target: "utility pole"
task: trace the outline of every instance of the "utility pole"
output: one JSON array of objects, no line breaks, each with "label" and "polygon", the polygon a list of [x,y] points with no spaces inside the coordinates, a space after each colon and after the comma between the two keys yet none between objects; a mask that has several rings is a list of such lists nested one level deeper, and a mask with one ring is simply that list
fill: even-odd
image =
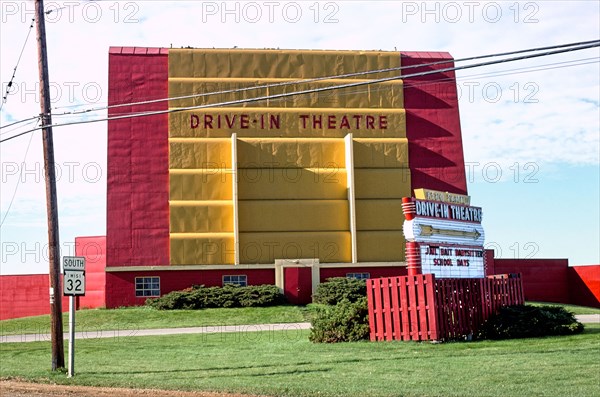
[{"label": "utility pole", "polygon": [[47,208],[49,249],[50,312],[51,320],[52,371],[65,368],[64,353],[62,311],[62,297],[60,285],[60,255],[57,196],[56,188],[55,165],[52,129],[51,125],[52,121],[50,113],[51,109],[49,86],[44,10],[43,0],[35,0],[35,17],[37,34],[40,90],[41,122],[43,127],[43,142]]}]

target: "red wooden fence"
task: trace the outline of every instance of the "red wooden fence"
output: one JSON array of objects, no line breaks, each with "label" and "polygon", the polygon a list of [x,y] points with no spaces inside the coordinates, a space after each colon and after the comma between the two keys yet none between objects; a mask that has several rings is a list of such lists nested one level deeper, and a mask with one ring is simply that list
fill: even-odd
[{"label": "red wooden fence", "polygon": [[372,341],[391,340],[443,340],[463,337],[474,334],[482,323],[502,306],[524,304],[521,275],[502,275],[481,279],[437,279],[431,274],[419,275],[372,279],[367,280],[367,286],[369,309],[370,337]]}]

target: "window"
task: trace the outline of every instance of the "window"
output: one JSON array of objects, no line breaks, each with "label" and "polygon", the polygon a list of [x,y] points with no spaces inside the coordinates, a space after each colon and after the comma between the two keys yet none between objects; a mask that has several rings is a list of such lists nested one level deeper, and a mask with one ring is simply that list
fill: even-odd
[{"label": "window", "polygon": [[228,285],[232,285],[247,286],[247,276],[245,275],[224,275],[223,278],[223,286]]},{"label": "window", "polygon": [[348,278],[358,279],[361,280],[365,280],[369,278],[370,278],[370,273],[366,272],[361,272],[363,273],[347,273],[346,276]]},{"label": "window", "polygon": [[160,297],[160,277],[135,277],[135,297]]}]

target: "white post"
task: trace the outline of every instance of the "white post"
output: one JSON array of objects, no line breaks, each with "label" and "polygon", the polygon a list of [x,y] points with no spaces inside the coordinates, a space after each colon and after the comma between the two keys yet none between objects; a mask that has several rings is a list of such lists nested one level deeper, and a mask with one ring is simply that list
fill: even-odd
[{"label": "white post", "polygon": [[345,161],[347,176],[347,188],[349,208],[350,231],[351,235],[351,253],[352,263],[358,263],[357,254],[357,238],[356,219],[355,198],[354,175],[353,137],[353,136],[350,132],[345,138]]},{"label": "white post", "polygon": [[232,187],[233,221],[234,243],[234,265],[240,265],[240,255],[239,232],[239,215],[238,192],[238,175],[237,142],[237,134],[233,133],[231,137],[232,177]]},{"label": "white post", "polygon": [[68,359],[68,377],[74,377],[74,363],[75,325],[75,296],[71,295],[69,298],[69,336]]}]

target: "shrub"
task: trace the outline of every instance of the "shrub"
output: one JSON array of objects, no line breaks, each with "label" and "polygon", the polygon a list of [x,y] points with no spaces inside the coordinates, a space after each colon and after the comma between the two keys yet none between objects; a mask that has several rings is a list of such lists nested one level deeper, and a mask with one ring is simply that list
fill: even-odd
[{"label": "shrub", "polygon": [[334,305],[345,300],[352,302],[356,302],[361,299],[366,297],[366,281],[364,280],[353,279],[344,277],[338,277],[334,278],[328,278],[326,282],[319,285],[313,297],[313,302],[328,305]]},{"label": "shrub", "polygon": [[366,297],[362,297],[354,302],[345,299],[335,305],[325,305],[317,307],[315,315],[312,321],[312,326],[309,341],[320,343],[330,343],[356,341],[368,339],[369,335],[368,309]]},{"label": "shrub", "polygon": [[497,339],[524,338],[557,335],[565,335],[579,333],[583,331],[583,325],[577,321],[572,313],[559,306],[553,306],[539,307],[528,305],[521,305],[517,306],[509,306],[501,308],[499,312],[488,319],[482,326],[477,337],[487,339]]},{"label": "shrub", "polygon": [[191,288],[187,288],[181,291],[176,291],[166,294],[161,297],[147,300],[146,305],[161,310],[190,309],[216,308],[239,307],[262,307],[278,305],[286,302],[285,298],[278,288],[272,285],[250,286],[243,287],[231,285],[227,285],[223,287],[205,287],[202,285],[196,285]]},{"label": "shrub", "polygon": [[153,307],[160,310],[186,309],[190,309],[194,308],[193,303],[190,299],[190,293],[183,291],[174,291],[159,298],[149,299],[146,300],[146,305]]}]

